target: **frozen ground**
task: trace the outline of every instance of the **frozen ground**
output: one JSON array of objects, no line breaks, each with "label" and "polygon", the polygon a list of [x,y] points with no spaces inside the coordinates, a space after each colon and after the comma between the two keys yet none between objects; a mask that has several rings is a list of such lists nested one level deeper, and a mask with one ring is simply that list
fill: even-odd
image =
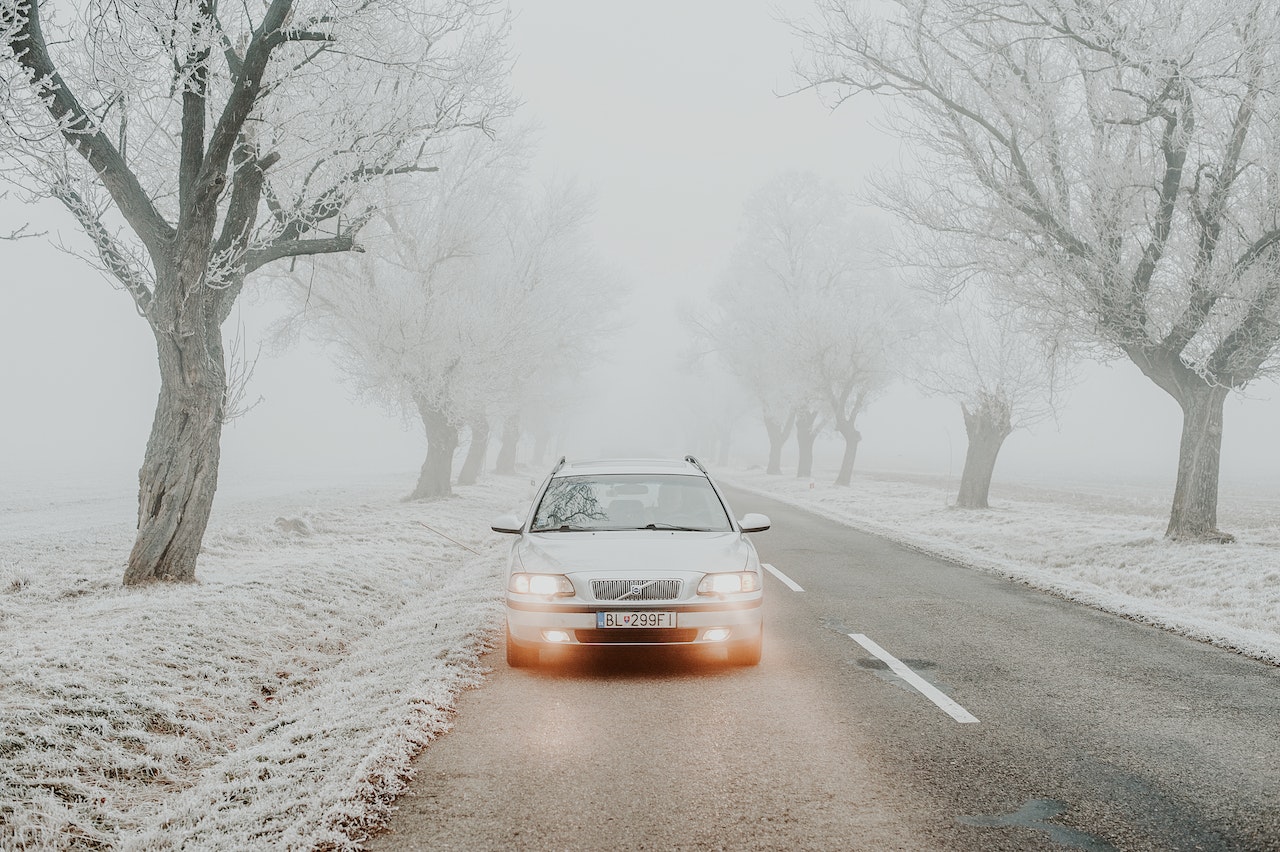
[{"label": "frozen ground", "polygon": [[851,487],[835,487],[824,471],[815,479],[767,475],[759,469],[722,471],[720,479],[819,512],[825,516],[952,560],[1004,575],[1069,598],[1280,665],[1280,500],[1273,495],[1224,493],[1220,506],[1220,527],[1238,537],[1234,545],[1173,543],[1163,539],[1170,493],[1140,486],[1059,488],[1020,486],[993,486],[990,510],[961,510],[953,507],[956,481],[885,474],[857,474]]},{"label": "frozen ground", "polygon": [[[133,496],[118,491],[46,488],[42,493],[7,482],[0,496],[0,849],[219,849],[354,848],[403,787],[410,757],[447,726],[456,694],[481,678],[477,655],[492,641],[500,590],[501,542],[487,528],[488,519],[527,500],[528,480],[492,478],[482,488],[462,489],[455,500],[402,504],[409,481],[342,489],[265,488],[219,495],[196,584],[125,590],[119,583],[132,535]],[[422,521],[484,555],[476,556],[419,525]]]},{"label": "frozen ground", "polygon": [[[492,478],[448,501],[400,503],[411,483],[391,480],[354,487],[261,486],[220,493],[196,585],[124,590],[118,583],[132,536],[133,496],[119,489],[4,483],[0,489],[0,848],[165,850],[356,848],[404,786],[411,756],[447,727],[456,693],[481,679],[477,656],[494,639],[503,542],[486,528],[490,517],[528,501],[529,480]],[[1223,500],[1221,525],[1239,537],[1237,545],[1175,545],[1162,540],[1166,495],[1146,489],[998,487],[990,511],[948,509],[955,483],[918,477],[860,474],[850,489],[756,471],[728,474],[737,483],[920,548],[1280,664],[1280,501],[1259,495]],[[422,521],[484,555],[477,556],[421,526]]]}]

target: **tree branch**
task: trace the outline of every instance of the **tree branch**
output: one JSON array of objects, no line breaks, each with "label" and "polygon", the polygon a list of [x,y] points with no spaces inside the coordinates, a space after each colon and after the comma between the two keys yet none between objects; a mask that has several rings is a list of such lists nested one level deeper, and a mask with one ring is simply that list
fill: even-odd
[{"label": "tree branch", "polygon": [[240,65],[240,72],[234,76],[234,83],[223,110],[209,138],[208,148],[198,180],[198,197],[193,198],[193,205],[215,204],[224,182],[228,163],[239,139],[244,124],[256,104],[262,85],[262,79],[273,50],[280,45],[279,34],[292,9],[293,0],[272,0],[262,21],[255,31]]},{"label": "tree branch", "polygon": [[363,250],[355,241],[355,236],[353,231],[345,234],[323,238],[276,241],[264,247],[246,251],[244,258],[244,270],[246,274],[276,260],[292,257]]},{"label": "tree branch", "polygon": [[132,297],[140,315],[150,322],[149,311],[153,298],[153,292],[145,272],[134,265],[113,234],[104,226],[99,215],[66,180],[58,180],[53,187],[53,194],[71,212],[87,235],[93,240],[98,255],[107,271],[120,282]]},{"label": "tree branch", "polygon": [[96,172],[123,216],[146,247],[154,262],[165,260],[175,230],[161,215],[136,176],[110,141],[96,126],[95,122],[66,84],[49,54],[40,25],[38,2],[34,0],[17,0],[16,11],[22,22],[11,42],[18,63],[31,74],[32,80],[64,138]]},{"label": "tree branch", "polygon": [[18,228],[8,234],[0,234],[0,240],[11,241],[15,241],[28,238],[44,236],[47,232],[32,233],[28,231],[30,225],[26,224]]},{"label": "tree branch", "polygon": [[[182,86],[182,108],[180,142],[180,159],[178,172],[179,192],[179,229],[183,228],[184,220],[193,215],[193,194],[204,164],[208,74],[209,45],[205,44],[189,52],[179,73],[179,81]],[[191,25],[193,44],[201,44],[194,36],[201,22],[210,18],[209,0],[197,0],[197,14]]]}]

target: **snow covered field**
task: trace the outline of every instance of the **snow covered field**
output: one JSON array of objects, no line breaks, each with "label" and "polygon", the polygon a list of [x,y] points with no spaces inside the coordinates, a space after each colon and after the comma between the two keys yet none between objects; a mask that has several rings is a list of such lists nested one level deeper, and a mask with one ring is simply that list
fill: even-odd
[{"label": "snow covered field", "polygon": [[[488,519],[528,499],[528,479],[492,478],[448,501],[400,503],[411,483],[313,491],[260,489],[256,494],[219,494],[196,584],[125,590],[119,583],[132,538],[133,496],[121,493],[33,492],[7,484],[0,497],[0,849],[217,849],[350,848],[386,815],[388,801],[403,788],[409,758],[446,727],[457,692],[480,681],[478,655],[494,638],[504,543],[487,529]],[[485,555],[477,556],[422,527],[421,521]]]},{"label": "snow covered field", "polygon": [[720,479],[818,512],[833,519],[955,561],[998,573],[1078,601],[1280,665],[1280,500],[1273,495],[1223,495],[1219,512],[1220,528],[1237,536],[1236,544],[1179,544],[1163,540],[1170,494],[1139,487],[1056,489],[1022,486],[993,486],[990,510],[952,509],[956,485],[937,478],[862,473],[848,489],[834,486],[824,471],[817,480],[767,475],[756,469],[720,472]]}]

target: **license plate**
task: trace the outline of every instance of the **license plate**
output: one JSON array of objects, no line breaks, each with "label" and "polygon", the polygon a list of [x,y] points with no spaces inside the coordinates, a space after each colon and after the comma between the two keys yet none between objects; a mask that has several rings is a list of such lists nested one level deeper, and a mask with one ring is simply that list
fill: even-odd
[{"label": "license plate", "polygon": [[669,611],[602,611],[597,613],[597,628],[674,628],[676,624],[675,612]]}]

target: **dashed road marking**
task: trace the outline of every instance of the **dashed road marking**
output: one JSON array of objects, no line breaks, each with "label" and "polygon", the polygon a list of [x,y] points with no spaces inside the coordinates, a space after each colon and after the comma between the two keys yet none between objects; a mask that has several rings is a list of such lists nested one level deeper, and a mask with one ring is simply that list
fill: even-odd
[{"label": "dashed road marking", "polygon": [[970,714],[967,710],[926,681],[898,659],[886,651],[866,635],[850,633],[848,636],[872,654],[887,664],[892,671],[958,722],[963,723],[976,723],[980,721]]},{"label": "dashed road marking", "polygon": [[777,578],[792,590],[796,592],[803,592],[804,590],[801,586],[771,564],[763,564],[762,567]]}]

